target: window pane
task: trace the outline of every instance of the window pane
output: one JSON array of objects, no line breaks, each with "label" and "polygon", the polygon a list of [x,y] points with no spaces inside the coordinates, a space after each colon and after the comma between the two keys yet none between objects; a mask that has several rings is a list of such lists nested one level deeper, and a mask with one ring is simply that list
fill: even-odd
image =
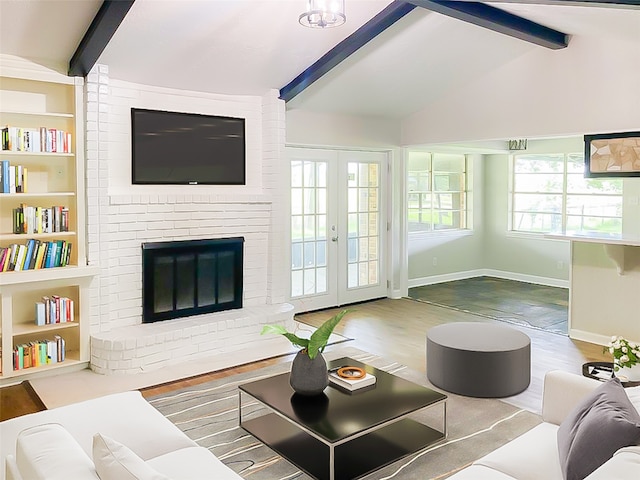
[{"label": "window pane", "polygon": [[291,193],[291,214],[296,215],[302,214],[302,189],[298,188],[292,188]]},{"label": "window pane", "polygon": [[564,170],[564,155],[519,155],[515,157],[515,165],[514,169],[515,173],[562,173]]},{"label": "window pane", "polygon": [[327,244],[327,242],[323,241],[316,243],[316,250],[317,248],[316,257],[316,261],[318,266],[326,266]]},{"label": "window pane", "polygon": [[304,267],[311,267],[315,266],[315,243],[309,242],[304,242]]},{"label": "window pane", "polygon": [[577,231],[603,233],[620,233],[622,230],[622,218],[593,217],[573,216],[567,216],[567,231]]},{"label": "window pane", "polygon": [[584,178],[584,156],[581,152],[576,154],[530,155],[520,155],[515,157],[514,162],[513,224],[511,229],[530,232],[592,231],[620,233],[622,221],[622,179],[612,179],[604,178],[588,179]]},{"label": "window pane", "polygon": [[315,216],[304,216],[304,240],[311,240],[315,239]]},{"label": "window pane", "polygon": [[562,228],[562,214],[556,214],[532,213],[526,212],[514,212],[514,229],[520,231],[532,232],[536,233],[545,232],[559,232]]},{"label": "window pane", "polygon": [[516,194],[514,200],[514,210],[519,211],[547,212],[558,213],[562,212],[562,195],[527,194]]},{"label": "window pane", "polygon": [[563,189],[563,174],[554,174],[534,173],[532,174],[517,174],[514,181],[515,192],[551,192],[562,193]]},{"label": "window pane", "polygon": [[567,214],[572,215],[586,215],[606,217],[622,217],[622,197],[595,196],[585,195],[569,195],[567,198]]},{"label": "window pane", "polygon": [[327,291],[327,269],[325,268],[318,268],[316,274],[317,272],[317,276],[316,293],[323,293]]},{"label": "window pane", "polygon": [[292,216],[291,237],[293,241],[301,241],[303,237],[303,227],[302,229],[303,217],[301,216]]},{"label": "window pane", "polygon": [[302,253],[302,243],[293,243],[291,247],[292,248],[291,253],[292,269],[298,269],[302,268],[303,264]]},{"label": "window pane", "polygon": [[291,271],[291,296],[294,297],[301,296],[303,293],[303,270]]},{"label": "window pane", "polygon": [[318,225],[317,228],[317,238],[320,239],[326,239],[327,237],[326,215],[318,215],[317,218]]},{"label": "window pane", "polygon": [[315,199],[315,189],[304,188],[304,214],[312,214],[316,212]]},{"label": "window pane", "polygon": [[348,262],[353,263],[351,262],[356,262],[358,258],[358,247],[357,238],[352,238],[354,239],[349,238],[351,239],[348,239]]},{"label": "window pane", "polygon": [[298,161],[291,161],[291,187],[302,187],[302,162]]},{"label": "window pane", "polygon": [[307,295],[316,293],[316,269],[305,269],[303,275],[304,281],[303,279],[304,285],[304,294]]},{"label": "window pane", "polygon": [[465,156],[460,154],[444,154],[438,153],[433,155],[433,166],[432,168],[434,172],[439,172],[462,173],[465,171]]},{"label": "window pane", "polygon": [[315,162],[304,162],[303,181],[303,186],[308,187],[314,187],[316,184],[316,179],[315,174],[316,170],[316,166]]}]

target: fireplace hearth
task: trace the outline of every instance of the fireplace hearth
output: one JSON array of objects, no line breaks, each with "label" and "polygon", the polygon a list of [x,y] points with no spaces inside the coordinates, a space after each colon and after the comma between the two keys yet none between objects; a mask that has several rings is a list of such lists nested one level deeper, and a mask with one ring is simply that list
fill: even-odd
[{"label": "fireplace hearth", "polygon": [[243,237],[230,238],[146,243],[142,244],[143,306],[142,322],[148,323],[202,314],[242,308],[243,286]]}]

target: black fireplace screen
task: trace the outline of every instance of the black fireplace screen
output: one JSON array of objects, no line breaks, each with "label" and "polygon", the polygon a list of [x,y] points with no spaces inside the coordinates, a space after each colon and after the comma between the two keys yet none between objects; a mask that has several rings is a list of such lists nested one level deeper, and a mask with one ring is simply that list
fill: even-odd
[{"label": "black fireplace screen", "polygon": [[175,318],[233,309],[242,308],[243,276],[243,237],[230,238],[150,243],[142,243],[143,275],[143,323],[147,323]]}]

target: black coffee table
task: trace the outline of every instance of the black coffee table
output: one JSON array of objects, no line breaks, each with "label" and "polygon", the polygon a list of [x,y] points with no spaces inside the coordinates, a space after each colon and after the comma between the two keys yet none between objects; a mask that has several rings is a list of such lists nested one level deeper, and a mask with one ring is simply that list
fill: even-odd
[{"label": "black coffee table", "polygon": [[[327,387],[322,395],[315,397],[302,397],[294,393],[289,384],[289,372],[245,384],[239,386],[239,425],[309,475],[320,480],[345,480],[358,478],[446,438],[446,395],[408,381],[352,359],[345,357],[329,362],[329,368],[349,365],[361,367],[377,377],[376,386],[350,393],[332,386]],[[442,409],[436,419],[429,418],[429,423],[438,423],[430,427],[415,417],[419,411],[438,405]]]}]

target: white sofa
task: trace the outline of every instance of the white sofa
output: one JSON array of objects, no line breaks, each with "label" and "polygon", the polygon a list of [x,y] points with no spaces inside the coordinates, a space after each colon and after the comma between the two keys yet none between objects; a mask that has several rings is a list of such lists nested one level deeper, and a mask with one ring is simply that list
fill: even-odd
[{"label": "white sofa", "polygon": [[[212,479],[221,480],[241,479],[206,449],[198,446],[144,400],[139,392],[126,392],[16,418],[0,423],[0,458],[6,459],[6,480],[61,480],[106,479],[98,476],[92,460],[92,445],[96,432],[108,437],[128,447],[158,475],[144,472],[138,476],[125,476],[117,473],[107,479],[125,480],[129,478],[188,480]],[[561,371],[546,374],[543,401],[543,422],[529,431],[450,477],[455,480],[563,480],[556,439],[560,423],[582,398],[602,384],[597,381]],[[608,461],[589,476],[588,480],[608,480],[640,478],[640,446],[622,448]],[[636,409],[640,410],[640,386],[625,390]]]},{"label": "white sofa", "polygon": [[[4,474],[7,480],[74,480],[115,478],[122,480],[133,478],[184,480],[236,480],[242,478],[223,464],[207,449],[197,445],[146,401],[138,391],[110,395],[99,398],[15,418],[0,423],[0,444],[1,458],[5,460]],[[135,455],[117,451],[108,466],[112,474],[98,476],[92,453],[94,436],[98,433],[129,448]],[[123,465],[134,473],[119,470]],[[100,462],[104,471],[104,458]],[[140,475],[134,475],[136,468]]]},{"label": "white sofa", "polygon": [[[517,438],[476,461],[469,467],[448,478],[454,480],[564,480],[558,452],[557,434],[560,424],[581,399],[601,385],[600,381],[561,371],[553,371],[546,374],[544,382],[542,413],[543,422]],[[618,450],[613,457],[588,476],[587,480],[628,480],[632,478],[640,478],[640,446],[630,446]],[[632,387],[625,390],[635,408],[640,412],[640,387]]]}]

